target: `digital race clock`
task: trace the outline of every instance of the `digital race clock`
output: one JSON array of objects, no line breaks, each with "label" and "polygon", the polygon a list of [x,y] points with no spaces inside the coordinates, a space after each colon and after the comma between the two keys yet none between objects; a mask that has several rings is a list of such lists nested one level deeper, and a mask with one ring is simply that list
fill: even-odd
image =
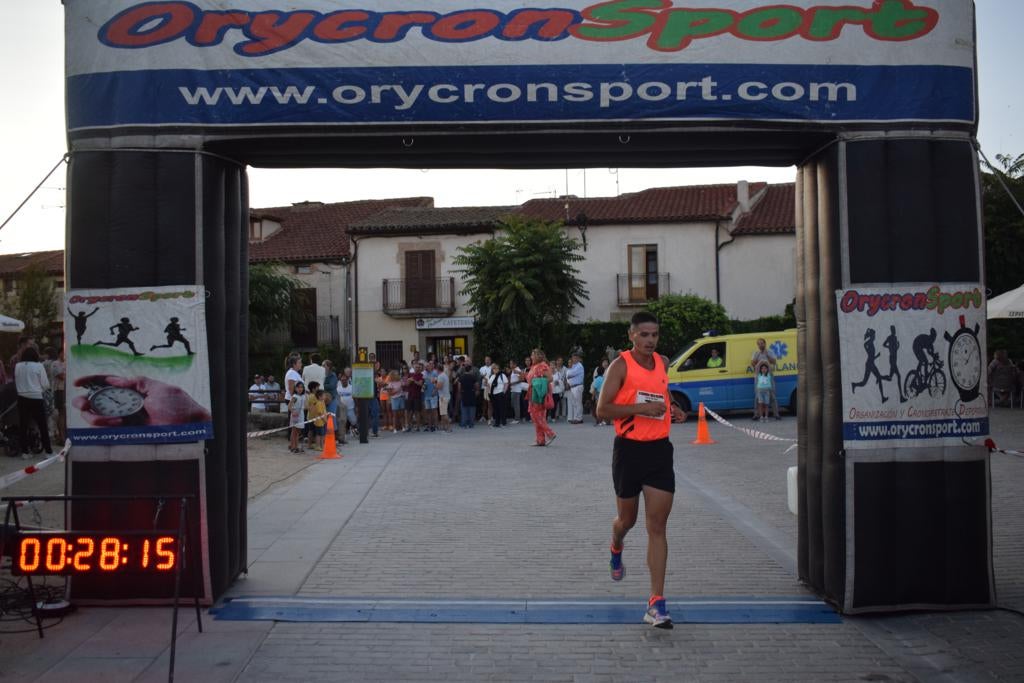
[{"label": "digital race clock", "polygon": [[174,532],[126,532],[122,533],[96,532],[23,532],[15,534],[11,573],[15,575],[106,575],[175,572],[178,562],[178,539]]}]

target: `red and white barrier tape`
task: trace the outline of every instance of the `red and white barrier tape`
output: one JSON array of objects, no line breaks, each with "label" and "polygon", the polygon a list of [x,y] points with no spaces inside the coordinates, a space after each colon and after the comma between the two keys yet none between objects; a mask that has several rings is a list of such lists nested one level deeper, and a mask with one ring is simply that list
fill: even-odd
[{"label": "red and white barrier tape", "polygon": [[248,432],[246,435],[247,438],[254,438],[264,436],[294,428],[302,427],[317,420],[322,418],[326,419],[329,415],[326,414],[316,418],[307,419],[307,420],[296,425],[290,425],[273,429],[253,432]]},{"label": "red and white barrier tape", "polygon": [[965,442],[973,446],[981,445],[985,446],[989,451],[991,453],[1000,453],[1020,457],[1024,457],[1024,451],[1009,449],[1000,449],[991,438],[986,438],[984,441],[979,443],[975,442],[970,442],[965,439]]},{"label": "red and white barrier tape", "polygon": [[50,466],[55,462],[64,460],[71,447],[71,441],[66,441],[63,449],[58,453],[50,456],[36,464],[27,466],[21,470],[15,471],[0,478],[0,490],[4,489],[13,484],[37,472]]},{"label": "red and white barrier tape", "polygon": [[738,426],[733,424],[705,406],[705,412],[719,423],[730,428],[744,433],[753,438],[769,441],[785,442],[794,444],[786,452],[796,447],[797,439],[780,437],[758,430]]}]

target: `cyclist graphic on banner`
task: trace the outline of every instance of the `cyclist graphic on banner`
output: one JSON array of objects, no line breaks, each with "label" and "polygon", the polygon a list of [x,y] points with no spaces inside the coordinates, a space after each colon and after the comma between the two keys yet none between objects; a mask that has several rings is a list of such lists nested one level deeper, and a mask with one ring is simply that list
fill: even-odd
[{"label": "cyclist graphic on banner", "polygon": [[926,391],[934,397],[945,393],[946,385],[946,378],[942,370],[944,365],[934,347],[937,336],[936,328],[931,328],[929,333],[921,334],[914,338],[912,348],[918,363],[917,367],[907,375],[905,383],[905,393],[911,398]]}]

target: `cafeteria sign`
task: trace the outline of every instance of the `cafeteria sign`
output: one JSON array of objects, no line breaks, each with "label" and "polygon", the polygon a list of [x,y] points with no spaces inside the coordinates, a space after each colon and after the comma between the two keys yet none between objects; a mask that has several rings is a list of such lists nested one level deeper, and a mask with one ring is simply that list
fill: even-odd
[{"label": "cafeteria sign", "polygon": [[469,316],[461,317],[433,318],[416,318],[416,330],[451,329],[463,329],[472,328],[474,324],[474,318]]}]

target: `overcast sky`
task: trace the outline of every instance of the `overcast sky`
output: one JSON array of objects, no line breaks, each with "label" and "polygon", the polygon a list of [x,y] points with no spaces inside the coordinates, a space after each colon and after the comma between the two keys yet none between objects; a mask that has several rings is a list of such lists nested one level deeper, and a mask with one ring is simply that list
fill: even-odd
[{"label": "overcast sky", "polygon": [[[520,171],[357,170],[331,169],[275,170],[253,169],[249,172],[252,207],[278,206],[306,200],[329,202],[397,196],[433,196],[437,206],[517,204],[532,198],[570,193],[582,196],[608,196],[650,187],[735,181],[739,179],[792,182],[794,169],[743,168],[654,170],[597,168],[591,169]],[[66,152],[63,87],[63,8],[59,0],[5,0],[7,20],[0,24],[0,86],[5,94],[0,109],[0,146],[6,162],[0,168],[0,221],[5,220]],[[992,161],[997,153],[1016,155],[1024,152],[1024,98],[1019,65],[1019,28],[1024,25],[1024,2],[1013,0],[977,0],[980,108],[979,142]],[[61,168],[0,233],[0,254],[64,248],[64,174]]]}]

